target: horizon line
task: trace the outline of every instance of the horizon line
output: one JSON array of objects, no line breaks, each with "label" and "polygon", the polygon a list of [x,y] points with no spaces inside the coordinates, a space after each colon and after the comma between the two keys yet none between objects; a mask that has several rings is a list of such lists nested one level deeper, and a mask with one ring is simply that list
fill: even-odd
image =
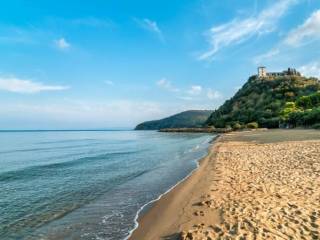
[{"label": "horizon line", "polygon": [[132,128],[116,128],[114,129],[6,129],[0,129],[0,132],[80,132],[80,131],[84,132],[105,131],[126,131],[135,130]]}]

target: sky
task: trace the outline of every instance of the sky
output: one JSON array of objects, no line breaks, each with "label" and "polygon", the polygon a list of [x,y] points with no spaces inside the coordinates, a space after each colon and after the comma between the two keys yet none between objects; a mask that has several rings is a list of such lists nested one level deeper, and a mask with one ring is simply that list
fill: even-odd
[{"label": "sky", "polygon": [[257,66],[264,65],[271,71],[281,71],[292,66],[307,76],[320,77],[320,0],[314,0],[183,0],[93,0],[89,1],[3,0],[0,9],[0,129],[84,129],[131,128],[142,121],[162,118],[189,109],[215,109],[234,94],[246,81],[249,76],[256,74]]}]

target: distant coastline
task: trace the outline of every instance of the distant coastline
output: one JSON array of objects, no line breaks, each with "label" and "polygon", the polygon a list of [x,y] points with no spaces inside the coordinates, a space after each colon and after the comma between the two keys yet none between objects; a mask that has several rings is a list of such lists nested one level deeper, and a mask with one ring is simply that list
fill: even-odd
[{"label": "distant coastline", "polygon": [[190,111],[186,111],[158,120],[148,121],[138,124],[135,128],[135,130],[156,130],[172,128],[202,128],[209,117],[212,113],[212,111],[208,110],[188,110]]}]

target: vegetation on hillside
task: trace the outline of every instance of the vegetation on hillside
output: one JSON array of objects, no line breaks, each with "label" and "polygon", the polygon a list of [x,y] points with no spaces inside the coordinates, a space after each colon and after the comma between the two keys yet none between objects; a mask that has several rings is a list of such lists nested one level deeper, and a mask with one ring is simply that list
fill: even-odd
[{"label": "vegetation on hillside", "polygon": [[160,120],[156,120],[152,121],[144,122],[136,126],[135,130],[157,130],[167,128],[191,128],[202,127],[210,115],[211,115],[212,111],[204,110],[189,110],[191,111],[186,111]]},{"label": "vegetation on hillside", "polygon": [[313,126],[317,127],[320,123],[320,91],[317,92],[310,95],[300,97],[294,102],[287,102],[284,109],[281,113],[282,121],[287,124],[291,127],[300,127],[300,126],[304,127]]},{"label": "vegetation on hillside", "polygon": [[276,128],[280,125],[289,124],[293,126],[297,126],[301,125],[306,126],[312,125],[320,122],[319,115],[319,103],[318,101],[320,86],[319,80],[315,78],[308,78],[300,76],[286,76],[259,78],[252,76],[247,82],[231,99],[226,101],[223,105],[213,112],[206,122],[206,125],[218,127],[234,126],[238,128],[249,123],[257,123],[259,127]]}]

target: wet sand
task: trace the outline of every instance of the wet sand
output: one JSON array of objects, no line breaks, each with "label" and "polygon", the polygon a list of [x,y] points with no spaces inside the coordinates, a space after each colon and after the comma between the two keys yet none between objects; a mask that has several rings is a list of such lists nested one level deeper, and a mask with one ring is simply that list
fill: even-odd
[{"label": "wet sand", "polygon": [[265,131],[242,132],[226,134],[220,137],[211,148],[207,157],[203,159],[198,169],[188,178],[154,204],[139,220],[139,227],[133,233],[130,239],[148,240],[159,239],[177,239],[192,240],[231,239],[320,239],[320,131],[308,130],[271,130]]}]

